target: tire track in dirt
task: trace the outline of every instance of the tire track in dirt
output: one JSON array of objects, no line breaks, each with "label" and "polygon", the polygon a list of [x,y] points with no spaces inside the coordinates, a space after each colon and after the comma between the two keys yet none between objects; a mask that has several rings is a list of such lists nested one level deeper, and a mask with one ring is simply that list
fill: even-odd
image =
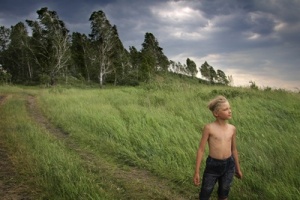
[{"label": "tire track in dirt", "polygon": [[[191,198],[184,197],[169,186],[167,181],[161,179],[151,174],[150,172],[133,167],[129,167],[125,170],[117,167],[117,166],[110,163],[103,158],[97,156],[92,153],[82,149],[70,138],[67,136],[70,135],[59,128],[55,127],[41,112],[37,105],[36,100],[34,96],[28,96],[27,101],[27,105],[28,111],[30,115],[38,124],[46,129],[49,133],[54,135],[58,139],[64,142],[68,147],[76,152],[81,158],[85,162],[82,162],[89,171],[96,174],[101,179],[107,181],[106,185],[110,185],[110,190],[114,191],[120,194],[125,198],[122,199],[167,199],[178,200],[189,199]],[[164,191],[163,193],[160,191]]]},{"label": "tire track in dirt", "polygon": [[39,124],[55,136],[60,139],[65,139],[68,135],[69,134],[63,131],[63,130],[58,128],[51,124],[47,118],[45,117],[44,116],[39,109],[36,104],[36,100],[34,96],[29,95],[27,98],[27,109],[31,117]]},{"label": "tire track in dirt", "polygon": [[[4,143],[1,139],[0,142],[0,196],[1,200],[28,200],[32,199],[29,196],[28,192],[28,187],[16,179],[18,179],[18,175],[11,161],[10,156]],[[6,101],[12,97],[12,95],[1,95],[0,98],[0,108],[4,105]]]},{"label": "tire track in dirt", "polygon": [[2,106],[6,101],[12,97],[12,95],[1,95],[0,98],[0,106]]}]

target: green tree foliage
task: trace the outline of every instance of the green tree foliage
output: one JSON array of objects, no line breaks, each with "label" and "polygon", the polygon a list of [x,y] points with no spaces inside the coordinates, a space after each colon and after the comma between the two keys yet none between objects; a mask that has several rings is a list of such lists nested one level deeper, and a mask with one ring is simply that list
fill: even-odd
[{"label": "green tree foliage", "polygon": [[254,90],[258,90],[258,87],[254,81],[249,81],[250,85],[250,88]]},{"label": "green tree foliage", "polygon": [[33,69],[31,64],[30,53],[27,47],[28,46],[29,38],[26,27],[25,26],[21,21],[14,26],[11,27],[10,41],[7,51],[6,58],[7,68],[12,75],[12,81],[18,83],[27,82],[27,81],[31,82],[33,75]]},{"label": "green tree foliage", "polygon": [[193,77],[195,77],[198,72],[196,64],[194,61],[188,58],[187,57],[186,64],[187,67],[186,67],[188,74],[192,76]]},{"label": "green tree foliage", "polygon": [[141,55],[142,59],[141,68],[141,74],[143,79],[147,81],[147,80],[151,79],[151,77],[155,72],[162,71],[164,72],[168,70],[169,64],[168,58],[164,55],[163,50],[159,45],[158,41],[152,33],[147,33],[146,32],[144,41],[142,45]]},{"label": "green tree foliage", "polygon": [[200,70],[201,74],[204,78],[209,79],[209,65],[205,60],[204,64],[201,65]]},{"label": "green tree foliage", "polygon": [[0,84],[7,83],[9,82],[11,78],[11,74],[7,72],[7,71],[3,69],[2,65],[0,63]]},{"label": "green tree foliage", "polygon": [[10,34],[10,29],[3,26],[0,26],[0,52],[1,52],[5,51],[8,47]]},{"label": "green tree foliage", "polygon": [[98,76],[100,87],[102,87],[104,82],[104,77],[109,74],[115,71],[112,60],[119,41],[119,38],[115,27],[113,27],[107,19],[103,11],[96,11],[98,12],[93,12],[89,20],[91,23],[91,27],[92,31],[90,35],[92,51],[94,56],[91,56],[92,65],[98,69]]},{"label": "green tree foliage", "polygon": [[113,35],[115,36],[114,41],[114,46],[111,58],[112,62],[112,67],[111,80],[114,84],[114,85],[123,83],[126,84],[130,82],[131,72],[130,58],[129,53],[124,47],[120,39],[118,33],[117,28],[115,25],[112,27],[113,31]]},{"label": "green tree foliage", "polygon": [[211,83],[209,84],[219,83],[217,84],[227,85],[231,82],[232,76],[230,80],[222,70],[217,70],[217,72],[216,73],[215,69],[211,66],[205,61],[201,66],[200,69],[201,75]]},{"label": "green tree foliage", "polygon": [[48,8],[42,8],[37,11],[38,17],[38,21],[34,21],[26,20],[27,24],[32,28],[33,35],[32,36],[32,43],[30,47],[33,56],[37,64],[40,68],[40,73],[45,75],[50,76],[51,83],[49,84],[54,84],[58,76],[67,76],[68,67],[70,59],[70,38],[68,34],[68,30],[65,26],[64,22],[60,20],[56,12],[54,11],[49,11]]},{"label": "green tree foliage", "polygon": [[211,83],[214,83],[217,78],[217,74],[213,67],[211,65],[209,68],[209,79]]},{"label": "green tree foliage", "polygon": [[187,69],[187,68],[186,64],[182,64],[181,62],[177,62],[170,60],[170,70],[175,73],[180,74],[186,75],[188,74]]},{"label": "green tree foliage", "polygon": [[135,79],[140,81],[141,79],[140,67],[142,62],[141,61],[142,57],[141,56],[141,52],[138,51],[134,46],[130,46],[129,49],[129,54],[130,58],[131,68],[132,75]]},{"label": "green tree foliage", "polygon": [[211,84],[214,83],[214,79],[216,79],[216,73],[213,67],[211,66],[205,61],[204,64],[201,65],[200,70],[202,76],[209,81],[210,81]]},{"label": "green tree foliage", "polygon": [[7,69],[9,65],[9,63],[7,61],[9,56],[7,51],[10,41],[10,39],[11,29],[7,28],[3,27],[5,26],[0,26],[0,65],[2,70]]},{"label": "green tree foliage", "polygon": [[79,78],[83,77],[87,82],[91,82],[91,75],[92,69],[90,69],[91,67],[91,60],[89,56],[90,55],[92,54],[91,49],[91,43],[89,39],[85,34],[81,34],[81,33],[76,32],[72,34],[72,39],[71,52],[74,69],[74,73],[73,71],[74,76]]},{"label": "green tree foliage", "polygon": [[217,70],[217,79],[218,83],[225,84],[223,85],[228,85],[229,83],[229,81],[225,73],[221,70]]},{"label": "green tree foliage", "polygon": [[[12,75],[8,78],[14,83],[30,83],[55,84],[58,80],[62,81],[64,77],[67,84],[67,77],[71,76],[83,81],[92,82],[98,82],[101,87],[106,83],[136,85],[141,81],[148,82],[156,73],[171,71],[178,74],[195,77],[198,72],[196,63],[188,57],[184,64],[170,60],[164,55],[163,50],[159,45],[158,41],[152,33],[147,32],[143,41],[141,50],[137,50],[135,47],[131,46],[128,51],[124,47],[119,37],[116,25],[111,25],[104,12],[100,10],[92,13],[89,19],[91,27],[91,33],[87,35],[76,32],[70,34],[63,21],[59,19],[57,12],[48,10],[46,7],[37,11],[38,16],[37,20],[26,20],[26,24],[31,30],[32,35],[28,35],[27,28],[21,21],[10,29],[0,25],[0,63],[4,72]],[[203,77],[211,83],[220,83],[226,85],[230,82],[223,71],[219,70],[215,71],[206,61],[199,69]]]}]

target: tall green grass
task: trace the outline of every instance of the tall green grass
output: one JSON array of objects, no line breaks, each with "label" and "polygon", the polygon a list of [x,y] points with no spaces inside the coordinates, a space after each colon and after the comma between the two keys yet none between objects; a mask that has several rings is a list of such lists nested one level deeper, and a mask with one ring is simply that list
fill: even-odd
[{"label": "tall green grass", "polygon": [[[297,199],[300,193],[300,173],[298,169],[300,165],[300,156],[298,152],[300,144],[300,100],[299,94],[280,91],[264,91],[217,86],[209,86],[179,81],[167,80],[134,88],[128,87],[97,89],[54,88],[46,90],[35,90],[39,104],[45,114],[55,125],[61,128],[84,149],[110,157],[122,165],[136,166],[150,171],[157,175],[165,178],[190,194],[197,196],[199,189],[193,186],[192,180],[194,169],[196,152],[201,134],[202,127],[215,119],[206,107],[209,100],[219,94],[225,95],[229,99],[233,112],[233,119],[229,121],[237,127],[237,142],[244,179],[240,181],[235,179],[230,195],[231,199]],[[61,147],[62,154],[67,150]]]},{"label": "tall green grass", "polygon": [[243,181],[235,181],[231,195],[233,199],[295,199],[299,194],[299,180],[300,174],[298,169],[300,158],[297,152],[300,144],[299,139],[300,128],[299,123],[299,95],[280,91],[269,92],[257,91],[241,88],[216,87],[182,83],[167,84],[162,83],[136,88],[122,88],[98,90],[83,90],[71,89],[60,92],[43,92],[40,101],[46,114],[58,125],[62,127],[85,146],[101,153],[105,152],[115,158],[122,163],[145,168],[160,176],[165,177],[191,192],[198,192],[192,185],[192,178],[195,160],[195,154],[203,125],[214,119],[206,107],[208,100],[219,94],[227,96],[232,106],[234,118],[231,122],[238,128],[238,146],[242,168],[245,176]]},{"label": "tall green grass", "polygon": [[48,132],[30,119],[26,111],[24,95],[13,95],[0,109],[0,138],[9,150],[9,154],[16,169],[19,175],[17,180],[24,185],[28,185],[28,189],[32,189],[35,191],[27,191],[31,196],[29,197],[36,199],[111,199],[116,197],[113,193],[108,192],[103,189],[102,184],[96,181],[96,177],[91,176],[89,172],[83,166],[78,156],[59,141],[55,140]]}]

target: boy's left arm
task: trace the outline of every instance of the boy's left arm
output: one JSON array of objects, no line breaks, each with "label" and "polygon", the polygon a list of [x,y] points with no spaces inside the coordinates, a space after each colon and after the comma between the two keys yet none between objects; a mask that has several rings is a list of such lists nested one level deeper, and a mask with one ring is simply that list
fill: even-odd
[{"label": "boy's left arm", "polygon": [[243,177],[242,171],[241,171],[239,162],[238,153],[236,145],[236,130],[234,127],[234,133],[232,139],[232,153],[234,158],[236,170],[236,177],[240,179]]}]

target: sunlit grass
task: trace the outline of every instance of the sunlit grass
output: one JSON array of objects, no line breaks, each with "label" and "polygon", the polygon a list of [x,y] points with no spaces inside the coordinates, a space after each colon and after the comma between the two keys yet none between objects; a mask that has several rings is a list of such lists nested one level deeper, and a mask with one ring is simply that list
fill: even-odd
[{"label": "sunlit grass", "polygon": [[[159,176],[166,178],[191,194],[195,194],[199,191],[192,183],[196,153],[203,125],[215,119],[207,108],[207,102],[216,95],[223,94],[229,99],[233,112],[233,119],[229,121],[237,127],[237,142],[244,179],[240,181],[235,179],[230,195],[231,199],[297,199],[300,193],[300,173],[298,169],[300,165],[300,157],[298,151],[300,144],[300,113],[299,94],[280,91],[259,91],[242,88],[234,88],[218,86],[208,86],[190,83],[178,82],[171,83],[163,82],[133,88],[127,87],[100,89],[68,89],[62,88],[54,89],[33,90],[37,96],[39,105],[47,117],[57,126],[61,128],[84,149],[110,157],[120,164],[139,167],[150,171]],[[58,146],[63,156],[67,150],[62,147]],[[46,146],[50,139],[44,140]],[[31,140],[43,140],[37,138]],[[65,164],[69,164],[66,158]],[[67,156],[76,156],[71,154]]]},{"label": "sunlit grass", "polygon": [[[109,154],[125,164],[134,165],[146,168],[161,176],[167,177],[186,188],[193,188],[191,181],[194,168],[195,158],[195,153],[200,137],[200,132],[204,124],[214,119],[206,107],[207,101],[211,98],[220,93],[227,95],[234,111],[234,118],[231,122],[238,128],[238,145],[242,166],[245,176],[244,181],[236,181],[232,189],[232,198],[243,195],[248,199],[260,197],[293,199],[299,192],[299,173],[296,166],[300,165],[297,150],[299,143],[299,103],[299,95],[295,94],[255,91],[239,88],[234,89],[230,88],[201,86],[184,84],[172,85],[165,85],[161,84],[139,88],[127,88],[100,90],[69,90],[60,94],[44,93],[41,97],[41,102],[45,103],[46,112],[50,117],[57,116],[54,121],[63,127],[90,148]],[[285,96],[284,101],[281,95]]]},{"label": "sunlit grass", "polygon": [[96,182],[96,177],[92,177],[85,169],[82,165],[79,157],[67,148],[60,142],[56,140],[45,130],[35,124],[28,116],[25,107],[24,97],[13,95],[1,108],[0,116],[1,120],[0,123],[1,129],[0,139],[5,142],[10,152],[13,163],[21,177],[19,181],[23,182],[35,189],[36,197],[38,199],[112,199],[114,195],[108,193],[102,189],[102,183]]}]

